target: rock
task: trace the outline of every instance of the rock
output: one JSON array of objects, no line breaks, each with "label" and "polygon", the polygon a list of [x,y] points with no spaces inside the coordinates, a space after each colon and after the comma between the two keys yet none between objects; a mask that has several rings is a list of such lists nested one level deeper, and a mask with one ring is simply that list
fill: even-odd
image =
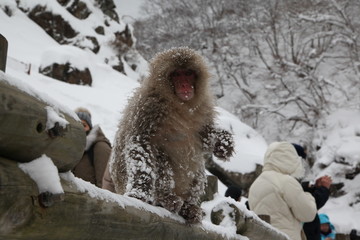
[{"label": "rock", "polygon": [[119,23],[119,17],[114,9],[115,9],[115,5],[113,1],[114,0],[95,0],[98,4],[103,13],[108,16],[112,19]]},{"label": "rock", "polygon": [[249,189],[254,180],[259,176],[262,171],[262,166],[258,164],[256,164],[256,169],[252,172],[241,174],[243,173],[236,172],[232,172],[222,168],[222,167],[215,163],[211,155],[205,157],[206,161],[206,168],[209,172],[218,177],[218,178],[224,185],[228,186],[235,185],[241,187],[243,196],[247,196],[248,192]]},{"label": "rock", "polygon": [[214,206],[211,215],[211,222],[216,225],[221,225],[225,227],[236,226],[236,233],[247,237],[252,240],[260,240],[264,239],[269,240],[289,240],[286,236],[278,231],[274,230],[270,225],[262,220],[258,217],[254,215],[247,215],[236,206],[233,204],[226,201],[223,201]]},{"label": "rock", "polygon": [[62,6],[66,6],[67,11],[71,13],[73,16],[79,19],[85,19],[92,13],[88,8],[87,6],[83,1],[79,0],[72,1],[71,5],[69,6],[67,6],[70,0],[57,0]]},{"label": "rock", "polygon": [[58,80],[72,84],[84,85],[88,85],[91,86],[92,82],[92,77],[90,72],[88,68],[83,69],[85,70],[80,70],[74,67],[70,63],[62,64],[54,63],[50,65],[40,68],[39,71],[41,73],[52,78],[58,79]]},{"label": "rock", "polygon": [[69,43],[71,39],[78,35],[78,34],[67,21],[64,20],[62,16],[54,14],[46,9],[46,6],[38,5],[28,13],[28,16],[42,28],[46,31],[46,33],[59,43],[61,44],[65,44]]}]

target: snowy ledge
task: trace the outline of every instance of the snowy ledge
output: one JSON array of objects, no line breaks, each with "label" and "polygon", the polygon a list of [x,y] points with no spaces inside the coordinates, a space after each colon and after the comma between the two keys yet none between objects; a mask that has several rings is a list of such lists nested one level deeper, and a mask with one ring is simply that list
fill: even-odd
[{"label": "snowy ledge", "polygon": [[[75,177],[69,172],[58,174],[52,161],[44,155],[40,158],[28,163],[20,163],[0,157],[0,239],[74,239],[143,239],[149,236],[155,239],[252,239],[256,240],[265,239],[287,239],[283,235],[249,212],[244,211],[242,221],[245,235],[236,234],[236,228],[232,231],[226,226],[212,224],[208,217],[205,217],[202,223],[197,225],[187,225],[182,218],[162,208],[149,205],[138,200],[109,192]],[[205,212],[221,202],[230,201],[223,197],[216,197],[214,201],[202,203]],[[45,190],[48,195],[43,195]]]},{"label": "snowy ledge", "polygon": [[[100,189],[93,185],[75,177],[70,172],[54,176],[53,172],[48,175],[41,173],[43,169],[33,171],[32,164],[26,165],[0,157],[0,239],[85,239],[142,239],[146,236],[154,236],[154,239],[248,239],[239,235],[228,233],[220,233],[199,224],[190,226],[185,224],[182,218],[163,209],[146,204],[138,200],[119,195]],[[40,202],[44,200],[39,193],[40,189],[54,190],[53,195],[48,194],[46,207]],[[57,197],[62,194],[57,182],[59,178],[64,192],[63,197]],[[42,163],[48,167],[52,165],[44,162],[51,160],[42,156]],[[55,187],[44,187],[44,180]],[[42,186],[38,187],[36,181],[42,182]]]}]

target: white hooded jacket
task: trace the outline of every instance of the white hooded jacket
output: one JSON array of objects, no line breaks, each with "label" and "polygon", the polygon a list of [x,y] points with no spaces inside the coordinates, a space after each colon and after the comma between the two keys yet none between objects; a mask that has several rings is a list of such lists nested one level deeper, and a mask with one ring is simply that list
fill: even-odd
[{"label": "white hooded jacket", "polygon": [[298,156],[296,151],[292,144],[285,142],[275,142],[270,144],[265,154],[263,171],[250,187],[248,200],[249,200],[250,209],[259,215],[262,214],[269,215],[271,225],[288,235],[293,240],[301,240],[301,236],[302,222],[308,222],[313,220],[317,212],[315,200],[310,193],[304,192],[300,184],[295,178],[303,176],[304,170],[301,160]]}]

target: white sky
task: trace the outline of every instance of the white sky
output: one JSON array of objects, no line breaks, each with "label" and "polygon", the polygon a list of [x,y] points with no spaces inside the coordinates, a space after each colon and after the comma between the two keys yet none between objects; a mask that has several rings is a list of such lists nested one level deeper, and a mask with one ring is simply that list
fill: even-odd
[{"label": "white sky", "polygon": [[136,18],[140,17],[140,11],[139,13],[140,5],[147,0],[114,0],[114,1],[118,8],[119,13],[120,13],[125,20],[126,20],[127,16],[129,16],[136,19]]}]

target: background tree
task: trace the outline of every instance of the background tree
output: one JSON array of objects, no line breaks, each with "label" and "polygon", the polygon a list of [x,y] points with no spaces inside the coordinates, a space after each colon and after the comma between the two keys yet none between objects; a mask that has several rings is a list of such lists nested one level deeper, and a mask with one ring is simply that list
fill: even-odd
[{"label": "background tree", "polygon": [[[219,105],[238,116],[241,120],[254,128],[262,134],[269,143],[275,140],[285,140],[297,142],[308,146],[310,153],[319,147],[313,142],[315,129],[321,128],[324,117],[339,108],[358,108],[359,92],[359,61],[360,3],[356,0],[306,0],[301,2],[294,0],[240,0],[149,0],[145,2],[143,18],[135,23],[134,27],[138,50],[148,59],[158,52],[171,47],[186,45],[199,51],[207,58],[214,77],[212,84]],[[352,86],[350,92],[345,90]]]}]

